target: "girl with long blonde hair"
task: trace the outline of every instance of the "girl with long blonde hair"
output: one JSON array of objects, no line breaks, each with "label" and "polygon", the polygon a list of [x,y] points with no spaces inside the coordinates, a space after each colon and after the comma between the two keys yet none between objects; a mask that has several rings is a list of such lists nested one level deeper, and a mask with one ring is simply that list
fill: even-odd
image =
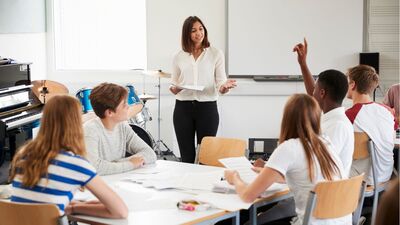
[{"label": "girl with long blonde hair", "polygon": [[[329,181],[342,178],[346,178],[343,172],[343,167],[341,162],[329,141],[322,136],[320,130],[320,121],[321,111],[316,100],[309,96],[304,94],[295,94],[289,98],[284,109],[279,140],[279,145],[274,151],[264,167],[258,176],[252,183],[248,184],[244,183],[236,171],[225,171],[225,177],[230,184],[234,185],[237,192],[241,199],[246,202],[253,202],[261,193],[275,182],[280,183],[286,182],[294,196],[297,218],[293,219],[291,224],[301,224],[306,206],[309,193],[317,183],[325,180]],[[351,214],[332,222],[349,222],[351,225]],[[321,224],[321,221],[313,219],[311,224]]]},{"label": "girl with long blonde hair", "polygon": [[[83,137],[83,132],[81,114],[81,106],[77,99],[64,95],[54,97],[46,103],[41,121],[41,126],[35,139],[22,146],[13,159],[10,180],[12,180],[13,193],[11,199],[13,202],[36,203],[52,203],[57,205],[60,211],[60,215],[77,213],[95,216],[113,218],[126,218],[128,212],[125,204],[119,196],[110,188],[105,183],[96,173],[95,169],[85,158],[86,152]],[[92,201],[88,203],[81,203],[71,202],[74,193],[77,189],[84,187],[91,191],[100,201]]]}]

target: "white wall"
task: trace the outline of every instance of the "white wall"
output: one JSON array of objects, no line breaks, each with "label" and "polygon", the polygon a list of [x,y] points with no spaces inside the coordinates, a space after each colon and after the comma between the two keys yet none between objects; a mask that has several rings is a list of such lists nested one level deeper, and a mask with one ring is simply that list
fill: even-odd
[{"label": "white wall", "polygon": [[46,79],[46,33],[20,33],[18,34],[0,34],[0,56],[4,58],[11,58],[19,61],[20,62],[32,62],[31,69],[31,79],[34,80]]},{"label": "white wall", "polygon": [[[278,137],[282,112],[286,100],[291,93],[305,92],[302,82],[255,82],[250,79],[239,79],[238,87],[225,96],[221,96],[219,100],[220,124],[218,135],[229,137],[236,137],[246,139],[250,137]],[[200,17],[208,28],[210,43],[226,52],[227,29],[226,0],[147,0],[148,31],[148,68],[170,71],[172,58],[175,53],[180,49],[180,39],[182,23],[187,16],[196,15]],[[44,47],[47,40],[47,46],[52,46],[49,26],[46,38],[44,34],[20,34],[0,35],[0,55],[4,57],[10,57],[25,61],[30,61],[34,62],[32,69],[33,79],[43,79],[47,70],[47,79],[59,81],[68,86],[71,94],[75,94],[78,89],[87,86],[92,86],[105,81],[122,84],[133,83],[140,93],[143,89],[143,76],[131,71],[112,71],[97,73],[91,73],[87,72],[75,74],[65,71],[56,73],[52,67],[52,50]],[[172,116],[174,104],[174,98],[168,91],[169,81],[163,78],[161,92],[161,136],[168,146],[178,151],[172,121]],[[157,101],[153,100],[147,103],[154,120],[148,123],[148,130],[157,139]],[[156,84],[158,80],[151,77],[146,77],[146,94],[157,94]],[[350,101],[346,101],[346,106],[350,105]],[[293,62],[297,60],[294,55]]]}]

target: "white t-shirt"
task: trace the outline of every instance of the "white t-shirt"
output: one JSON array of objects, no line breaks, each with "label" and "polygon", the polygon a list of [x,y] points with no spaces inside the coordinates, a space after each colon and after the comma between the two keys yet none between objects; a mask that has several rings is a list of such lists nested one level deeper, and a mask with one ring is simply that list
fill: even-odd
[{"label": "white t-shirt", "polygon": [[[394,162],[393,155],[395,133],[394,130],[395,125],[393,113],[387,106],[371,102],[370,103],[360,104],[356,104],[351,108],[346,111],[346,114],[353,124],[354,130],[356,132],[366,132],[375,145],[377,159],[376,166],[378,174],[378,182],[385,182],[389,180],[391,176]],[[369,172],[368,183],[372,183],[372,172]]]},{"label": "white t-shirt", "polygon": [[[290,139],[282,143],[276,148],[267,162],[265,166],[280,172],[284,177],[292,193],[293,193],[296,207],[297,218],[292,223],[296,225],[302,224],[305,211],[310,191],[314,189],[314,187],[318,182],[325,181],[322,175],[318,161],[315,162],[315,168],[314,172],[315,176],[313,182],[310,181],[308,173],[308,166],[304,148],[301,143],[300,139]],[[351,224],[352,218],[350,214],[343,217],[335,219],[323,219],[325,220],[311,218],[311,225],[326,225]],[[335,151],[332,150],[333,147],[328,140],[321,138],[327,146],[327,148],[339,169],[343,179],[348,178],[344,173],[343,167],[341,162]],[[340,176],[336,176],[335,180],[340,179]]]},{"label": "white t-shirt", "polygon": [[346,116],[344,107],[339,107],[322,115],[321,121],[321,125],[322,133],[328,136],[332,143],[334,148],[342,162],[346,175],[349,175],[353,159],[354,145],[354,130],[352,125],[350,121]]},{"label": "white t-shirt", "polygon": [[192,54],[182,51],[179,52],[174,58],[172,70],[172,77],[171,82],[176,85],[183,86],[187,85],[204,86],[204,91],[182,90],[176,95],[176,99],[183,101],[188,100],[196,100],[201,102],[208,101],[216,101],[218,98],[220,86],[226,82],[227,78],[225,70],[225,59],[222,51],[213,47],[209,47],[204,49],[200,56],[195,60]]}]

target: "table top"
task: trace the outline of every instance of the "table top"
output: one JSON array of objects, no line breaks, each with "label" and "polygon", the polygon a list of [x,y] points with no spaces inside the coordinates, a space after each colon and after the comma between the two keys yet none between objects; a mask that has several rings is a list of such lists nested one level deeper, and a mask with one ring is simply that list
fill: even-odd
[{"label": "table top", "polygon": [[[129,210],[129,214],[127,219],[109,219],[80,215],[73,215],[70,219],[83,222],[93,222],[101,224],[116,224],[120,225],[137,224],[168,224],[194,224],[228,214],[230,212],[220,209],[211,209],[203,211],[188,211],[177,209],[177,202],[183,199],[191,199],[200,192],[207,192],[205,191],[198,191],[173,189],[159,190],[152,188],[143,187],[143,185],[128,181],[125,178],[135,174],[135,170],[126,173],[104,176],[101,177],[119,194],[127,205]],[[158,160],[155,168],[163,172],[178,175],[190,172],[208,172],[223,171],[224,168],[200,165],[177,162],[172,161]]]}]

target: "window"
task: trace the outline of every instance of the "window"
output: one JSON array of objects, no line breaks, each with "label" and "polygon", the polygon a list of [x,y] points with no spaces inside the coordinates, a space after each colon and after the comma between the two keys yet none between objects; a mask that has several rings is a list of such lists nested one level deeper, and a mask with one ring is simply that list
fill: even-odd
[{"label": "window", "polygon": [[53,6],[54,30],[54,44],[55,66],[55,70],[121,70],[147,67],[146,40],[146,0],[54,0]]}]

